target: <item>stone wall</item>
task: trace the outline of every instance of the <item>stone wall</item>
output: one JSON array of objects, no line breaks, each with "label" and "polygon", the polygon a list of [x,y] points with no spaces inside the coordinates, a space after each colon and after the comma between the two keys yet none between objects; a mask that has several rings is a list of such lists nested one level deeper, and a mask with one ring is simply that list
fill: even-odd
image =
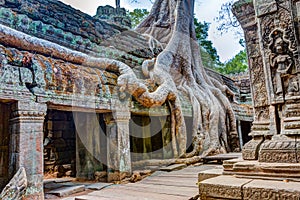
[{"label": "stone wall", "polygon": [[76,150],[76,134],[75,127],[73,119],[73,115],[72,112],[66,112],[54,110],[48,110],[45,120],[44,135],[44,152],[45,152],[44,156],[45,172],[48,170],[53,171],[55,167],[66,165],[70,165],[69,169],[73,169],[71,176],[76,174],[75,170]]},{"label": "stone wall", "polygon": [[99,20],[71,7],[66,5],[59,1],[51,0],[25,0],[21,1],[15,0],[8,0],[6,1],[1,1],[0,16],[0,23],[12,28],[28,34],[34,36],[62,45],[75,50],[99,57],[105,57],[119,60],[131,66],[140,65],[143,60],[141,57],[149,58],[153,55],[148,47],[148,42],[146,38],[132,31],[113,24],[109,24],[103,20]]}]

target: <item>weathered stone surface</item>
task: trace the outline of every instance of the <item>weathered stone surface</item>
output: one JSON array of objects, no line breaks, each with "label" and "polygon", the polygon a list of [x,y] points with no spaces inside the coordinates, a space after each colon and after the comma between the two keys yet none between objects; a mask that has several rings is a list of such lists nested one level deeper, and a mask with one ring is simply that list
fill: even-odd
[{"label": "weathered stone surface", "polygon": [[258,200],[256,199],[265,200],[271,200],[284,199],[295,200],[300,198],[300,183],[298,182],[290,182],[278,181],[258,180],[254,180],[249,183],[243,186],[243,191],[244,199],[247,200]]},{"label": "weathered stone surface", "polygon": [[51,194],[52,194],[56,195],[60,197],[64,197],[75,193],[81,192],[85,190],[85,186],[83,185],[79,185],[75,186],[63,187],[53,190],[52,190],[46,193]]},{"label": "weathered stone surface", "polygon": [[199,183],[199,192],[201,200],[212,199],[243,199],[242,189],[241,191],[242,186],[250,182],[252,180],[250,179],[243,179],[237,178],[230,176],[219,176],[217,177],[205,180]]},{"label": "weathered stone surface", "polygon": [[203,171],[201,171],[198,175],[198,181],[201,182],[205,180],[219,176],[223,174],[223,170],[222,168],[219,168],[215,169],[211,169]]}]

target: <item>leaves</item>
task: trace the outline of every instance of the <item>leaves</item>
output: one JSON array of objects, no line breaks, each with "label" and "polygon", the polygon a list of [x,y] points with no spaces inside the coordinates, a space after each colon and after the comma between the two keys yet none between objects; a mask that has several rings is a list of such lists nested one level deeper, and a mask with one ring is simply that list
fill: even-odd
[{"label": "leaves", "polygon": [[133,28],[137,26],[142,20],[144,20],[149,13],[150,12],[146,9],[134,9],[133,11],[128,13],[129,16],[132,22],[132,26]]},{"label": "leaves", "polygon": [[200,46],[201,46],[200,50],[201,54],[202,62],[204,66],[211,69],[215,69],[221,65],[222,65],[220,61],[219,60],[219,56],[217,53],[217,51],[210,40],[208,40],[209,23],[205,22],[199,22],[197,18],[194,18],[194,23],[196,35],[196,37],[198,40]]},{"label": "leaves", "polygon": [[225,74],[236,74],[241,72],[245,72],[248,68],[248,61],[247,57],[246,50],[243,50],[241,51],[231,59],[224,64],[224,67],[218,68],[217,70],[222,73]]}]

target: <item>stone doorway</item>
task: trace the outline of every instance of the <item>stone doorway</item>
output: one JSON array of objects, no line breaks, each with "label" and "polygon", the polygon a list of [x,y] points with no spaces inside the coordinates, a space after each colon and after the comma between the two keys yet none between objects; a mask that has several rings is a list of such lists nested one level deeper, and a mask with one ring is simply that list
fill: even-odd
[{"label": "stone doorway", "polygon": [[2,190],[8,182],[11,177],[9,177],[9,154],[10,150],[9,148],[10,140],[9,125],[9,121],[11,113],[11,105],[10,103],[0,102],[0,191],[2,191]]},{"label": "stone doorway", "polygon": [[66,176],[75,177],[84,180],[95,180],[94,172],[98,171],[106,171],[107,167],[106,166],[107,159],[106,158],[107,150],[106,134],[106,128],[103,117],[103,114],[69,111],[62,111],[49,109],[45,118],[44,131],[44,169],[45,177],[53,175],[53,178],[58,178]]},{"label": "stone doorway", "polygon": [[241,132],[242,136],[241,140],[242,138],[242,143],[243,145],[250,141],[252,138],[253,137],[249,136],[250,131],[251,133],[252,122],[246,121],[242,121],[240,122],[241,124]]},{"label": "stone doorway", "polygon": [[156,116],[138,115],[132,114],[129,125],[130,131],[130,142],[131,158],[133,162],[135,161],[151,159],[163,159],[172,158],[173,155],[172,150],[172,141],[170,127],[170,116]]}]

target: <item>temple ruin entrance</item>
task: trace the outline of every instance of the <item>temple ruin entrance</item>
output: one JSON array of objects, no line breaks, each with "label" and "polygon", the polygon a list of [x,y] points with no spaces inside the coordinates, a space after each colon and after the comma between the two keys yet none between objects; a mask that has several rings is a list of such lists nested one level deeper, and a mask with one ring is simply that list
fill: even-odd
[{"label": "temple ruin entrance", "polygon": [[0,101],[0,192],[8,182],[11,177],[9,177],[9,147],[10,139],[9,126],[9,122],[11,111],[11,103],[7,102]]},{"label": "temple ruin entrance", "polygon": [[72,112],[67,112],[55,110],[48,110],[45,118],[44,133],[44,172],[46,177],[51,174],[59,178],[66,175],[70,176],[75,177],[76,173],[76,132]]},{"label": "temple ruin entrance", "polygon": [[243,145],[250,141],[252,139],[250,135],[249,137],[249,133],[251,132],[252,122],[246,121],[240,121],[241,131],[242,138],[240,139],[242,139],[242,143]]},{"label": "temple ruin entrance", "polygon": [[135,161],[151,159],[165,159],[173,157],[172,146],[171,128],[170,121],[170,116],[158,116],[140,115],[132,114],[130,121],[130,139],[131,157],[133,162]]},{"label": "temple ruin entrance", "polygon": [[44,167],[45,177],[50,176],[58,177],[69,176],[87,180],[93,180],[95,171],[106,171],[106,147],[107,149],[106,140],[106,128],[103,117],[103,114],[80,112],[65,111],[50,109],[48,109],[44,126]]}]

